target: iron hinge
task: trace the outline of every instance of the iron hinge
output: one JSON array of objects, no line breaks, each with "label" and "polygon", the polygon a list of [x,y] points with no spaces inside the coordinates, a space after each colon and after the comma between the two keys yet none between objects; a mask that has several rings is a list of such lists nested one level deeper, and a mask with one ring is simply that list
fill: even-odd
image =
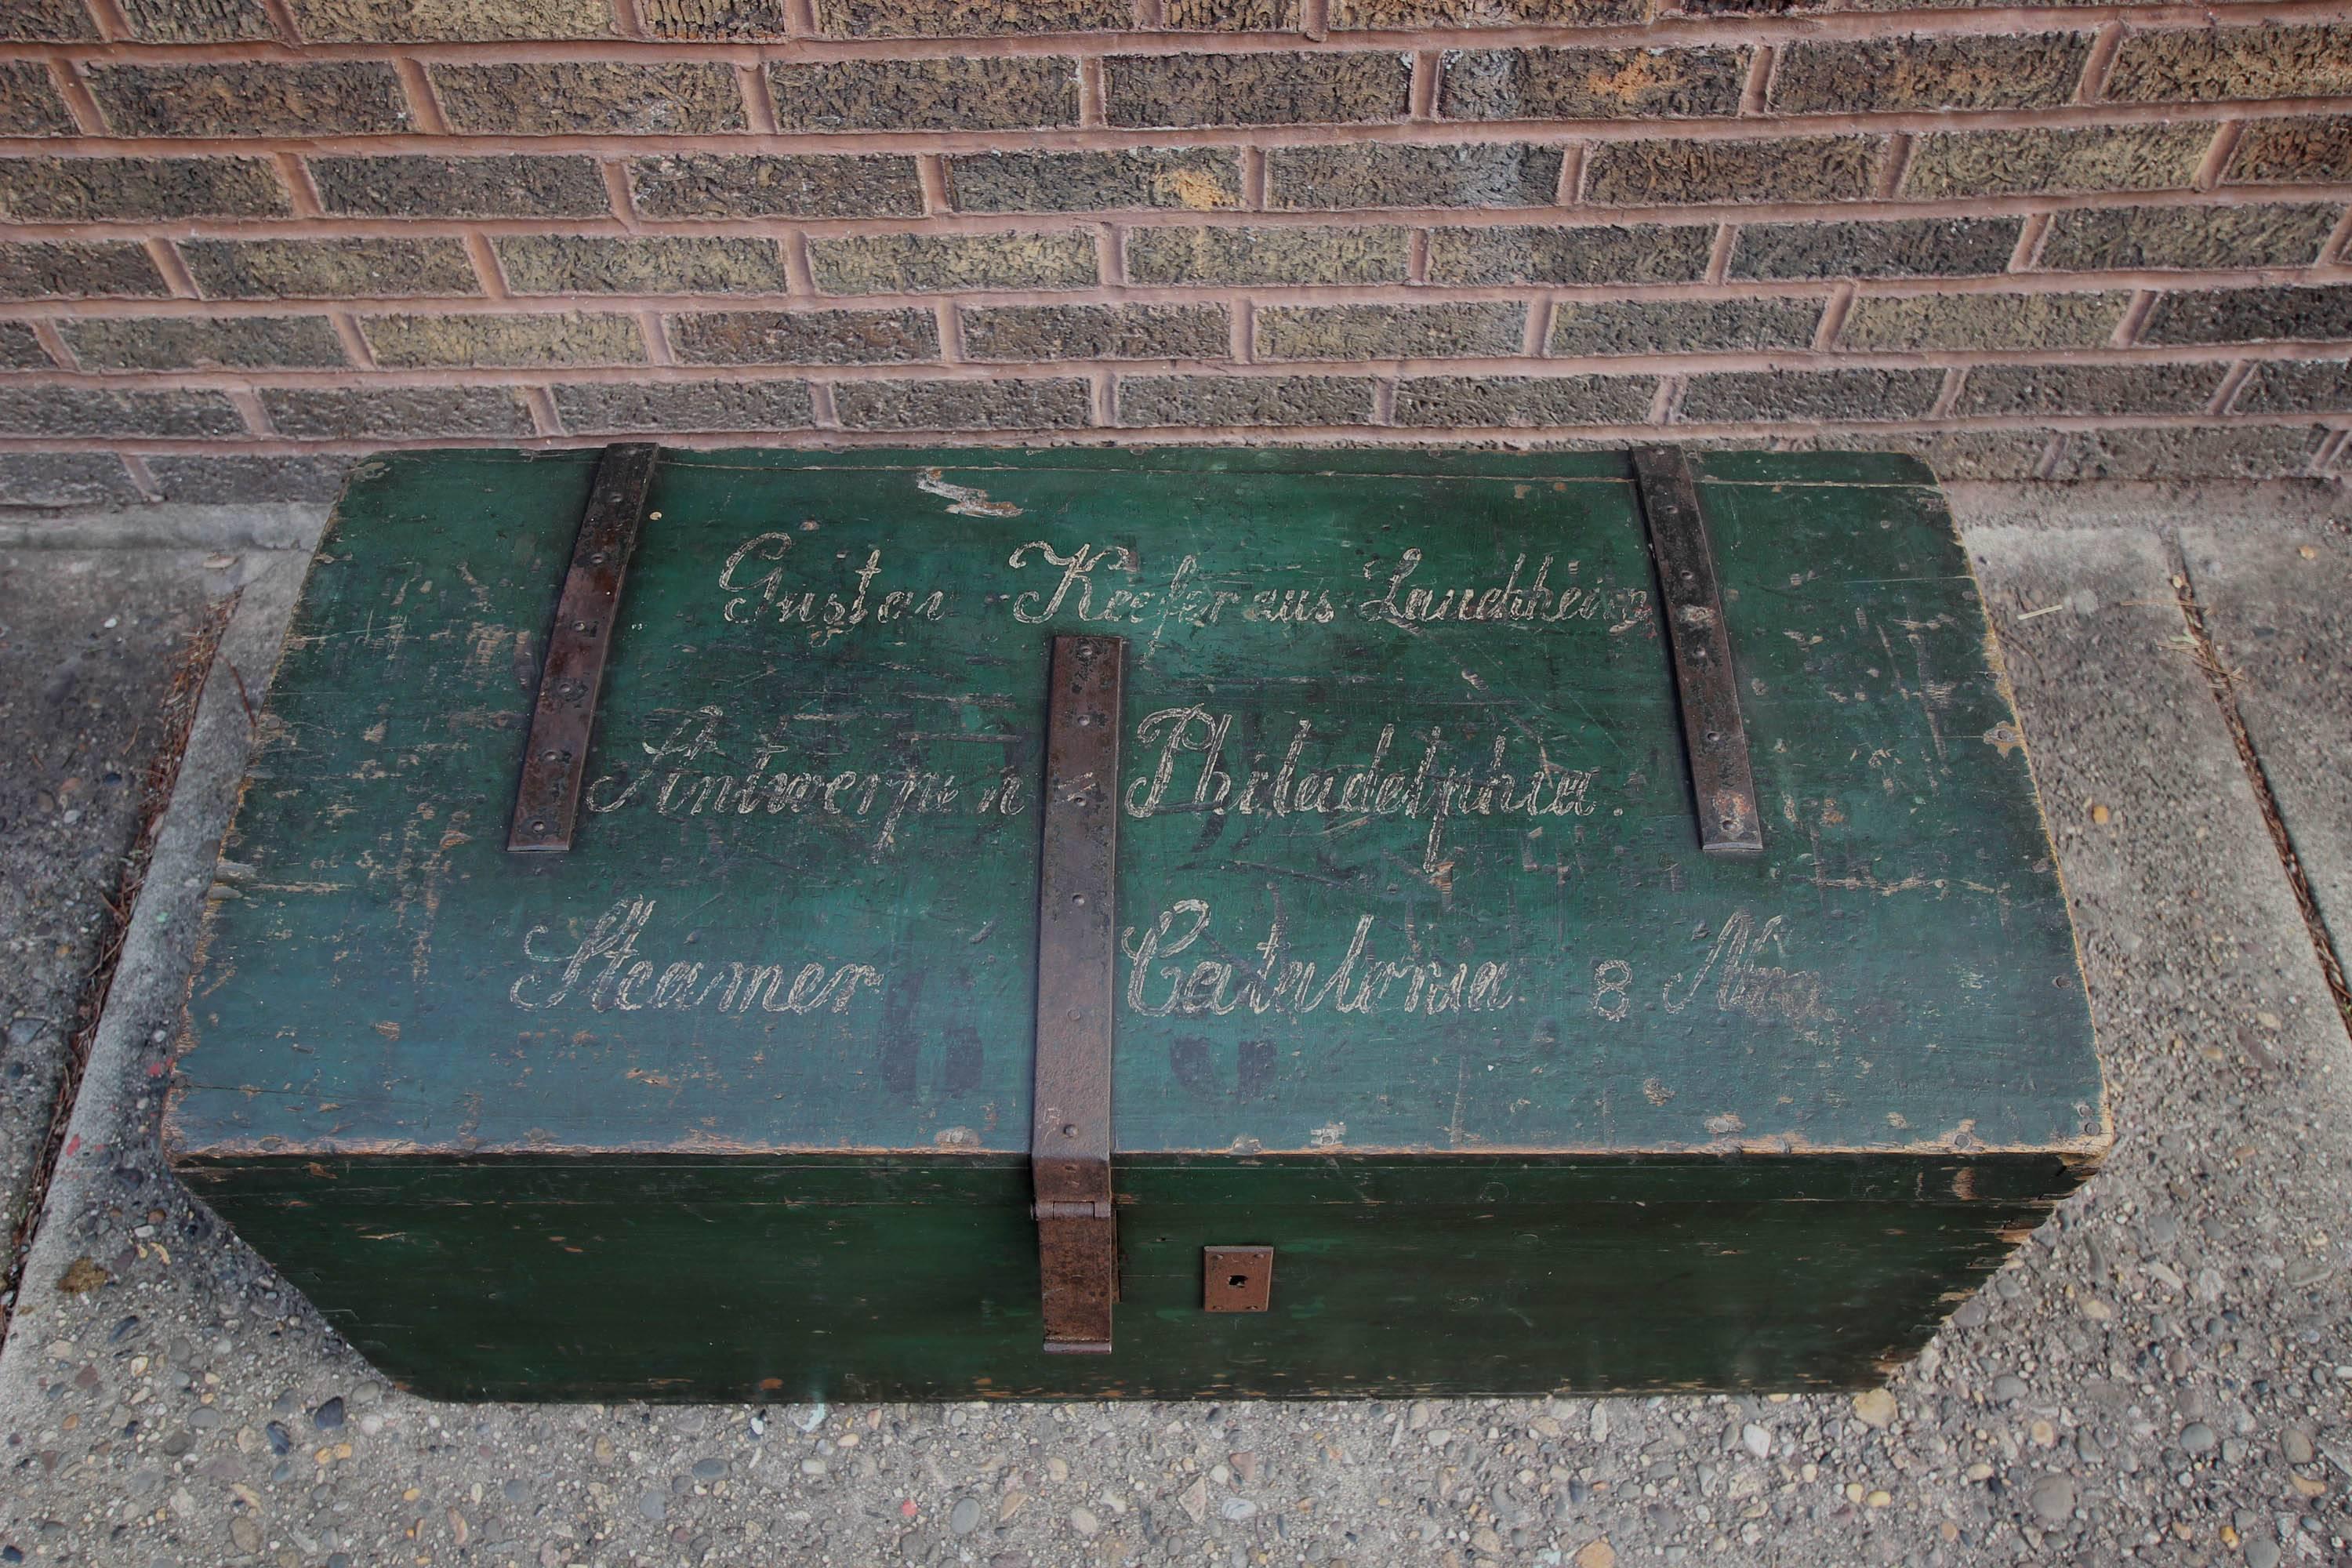
[{"label": "iron hinge", "polygon": [[1116,952],[1114,899],[1124,642],[1116,638],[1064,635],[1053,638],[1046,716],[1045,789],[1039,882],[1037,987],[1031,1163],[1040,1263],[1044,1350],[1060,1353],[1109,1352],[1118,1257],[1111,1180],[1112,1039]]},{"label": "iron hinge", "polygon": [[1760,819],[1727,626],[1706,524],[1687,453],[1676,446],[1636,448],[1633,455],[1637,486],[1660,592],[1659,611],[1666,627],[1702,850],[1716,857],[1760,855],[1763,847]]},{"label": "iron hinge", "polygon": [[562,853],[572,845],[600,688],[631,555],[641,530],[660,448],[652,443],[607,446],[598,464],[549,636],[519,780],[507,848],[515,853]]}]

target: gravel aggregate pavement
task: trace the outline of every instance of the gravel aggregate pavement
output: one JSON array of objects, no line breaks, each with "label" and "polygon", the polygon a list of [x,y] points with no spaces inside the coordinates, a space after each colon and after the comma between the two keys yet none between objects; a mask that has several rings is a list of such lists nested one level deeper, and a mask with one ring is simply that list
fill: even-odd
[{"label": "gravel aggregate pavement", "polygon": [[112,910],[148,807],[149,769],[180,734],[173,679],[184,648],[204,622],[210,601],[228,585],[224,555],[169,550],[10,549],[0,543],[0,1257],[20,1229],[75,1037],[84,1029],[96,999],[86,985],[117,925]]},{"label": "gravel aggregate pavement", "polygon": [[2352,947],[2352,704],[2344,694],[2352,672],[2352,556],[2295,531],[2275,530],[2253,533],[2200,527],[2182,531],[2180,549],[2219,658],[2232,676],[2235,700],[2284,820],[2339,961]]},{"label": "gravel aggregate pavement", "polygon": [[[157,1095],[219,825],[242,763],[245,716],[235,692],[214,681],[205,701],[0,1367],[0,1563],[157,1565],[562,1564],[1573,1564],[2352,1563],[2352,1050],[2175,595],[2179,538],[2158,513],[2124,527],[2030,517],[1970,529],[2074,904],[2120,1142],[2106,1167],[1886,1387],[1848,1395],[1181,1405],[726,1406],[439,1405],[393,1391],[160,1169]],[[279,560],[248,589],[223,645],[253,681],[280,631],[299,560]],[[2340,678],[2275,715],[2274,747],[2340,732],[2352,700]],[[2323,517],[2277,522],[2277,562],[2345,571],[2352,543]],[[2053,507],[2021,490],[2001,516]]]}]

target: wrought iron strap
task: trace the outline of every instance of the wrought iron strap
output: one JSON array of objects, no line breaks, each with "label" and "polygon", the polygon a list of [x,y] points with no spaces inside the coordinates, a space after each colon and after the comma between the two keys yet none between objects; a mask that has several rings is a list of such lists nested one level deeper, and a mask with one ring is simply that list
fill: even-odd
[{"label": "wrought iron strap", "polygon": [[1727,632],[1706,525],[1687,456],[1679,447],[1652,447],[1633,451],[1635,473],[1661,593],[1660,611],[1667,629],[1702,847],[1709,855],[1741,856],[1762,852],[1761,826]]},{"label": "wrought iron strap", "polygon": [[507,845],[510,852],[565,852],[571,846],[602,678],[631,554],[641,527],[660,447],[649,443],[606,447],[596,471],[549,637]]},{"label": "wrought iron strap", "polygon": [[1043,845],[1040,867],[1035,1047],[1031,1155],[1040,1260],[1045,1351],[1106,1354],[1111,1348],[1112,1304],[1117,1296],[1117,1243],[1111,1188],[1112,1033],[1116,949],[1114,902],[1123,642],[1116,638],[1065,635],[1053,639],[1049,684]]}]

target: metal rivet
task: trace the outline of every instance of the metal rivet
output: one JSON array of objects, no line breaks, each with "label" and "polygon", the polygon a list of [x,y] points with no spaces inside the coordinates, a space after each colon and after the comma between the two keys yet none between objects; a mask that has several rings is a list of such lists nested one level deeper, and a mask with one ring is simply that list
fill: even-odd
[{"label": "metal rivet", "polygon": [[547,831],[548,824],[543,820],[534,820],[531,824],[531,830],[535,833],[541,833]]},{"label": "metal rivet", "polygon": [[1061,1135],[1066,1138],[1075,1138],[1078,1132],[1077,1126],[1074,1123],[1065,1123],[1060,1130]]}]

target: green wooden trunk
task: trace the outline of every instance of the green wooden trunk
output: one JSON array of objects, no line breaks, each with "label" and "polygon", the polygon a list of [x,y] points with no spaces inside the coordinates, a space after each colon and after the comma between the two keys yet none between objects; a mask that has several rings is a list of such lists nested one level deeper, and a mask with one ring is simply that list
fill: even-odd
[{"label": "green wooden trunk", "polygon": [[[1858,1385],[1911,1352],[2109,1146],[2070,921],[1978,590],[1929,473],[1895,456],[1722,454],[1695,458],[1763,827],[1760,857],[1704,856],[1642,505],[1627,455],[1192,450],[664,454],[624,594],[569,854],[509,854],[506,842],[541,663],[597,454],[415,453],[363,464],[321,543],[265,711],[194,985],[165,1136],[181,1175],[391,1378],[433,1396],[589,1399],[1293,1396]],[[1029,1157],[1049,642],[1076,631],[1127,639],[1112,973],[1118,1309],[1108,1355],[1045,1354]],[[1204,1247],[1274,1248],[1267,1310],[1205,1311]]]}]

